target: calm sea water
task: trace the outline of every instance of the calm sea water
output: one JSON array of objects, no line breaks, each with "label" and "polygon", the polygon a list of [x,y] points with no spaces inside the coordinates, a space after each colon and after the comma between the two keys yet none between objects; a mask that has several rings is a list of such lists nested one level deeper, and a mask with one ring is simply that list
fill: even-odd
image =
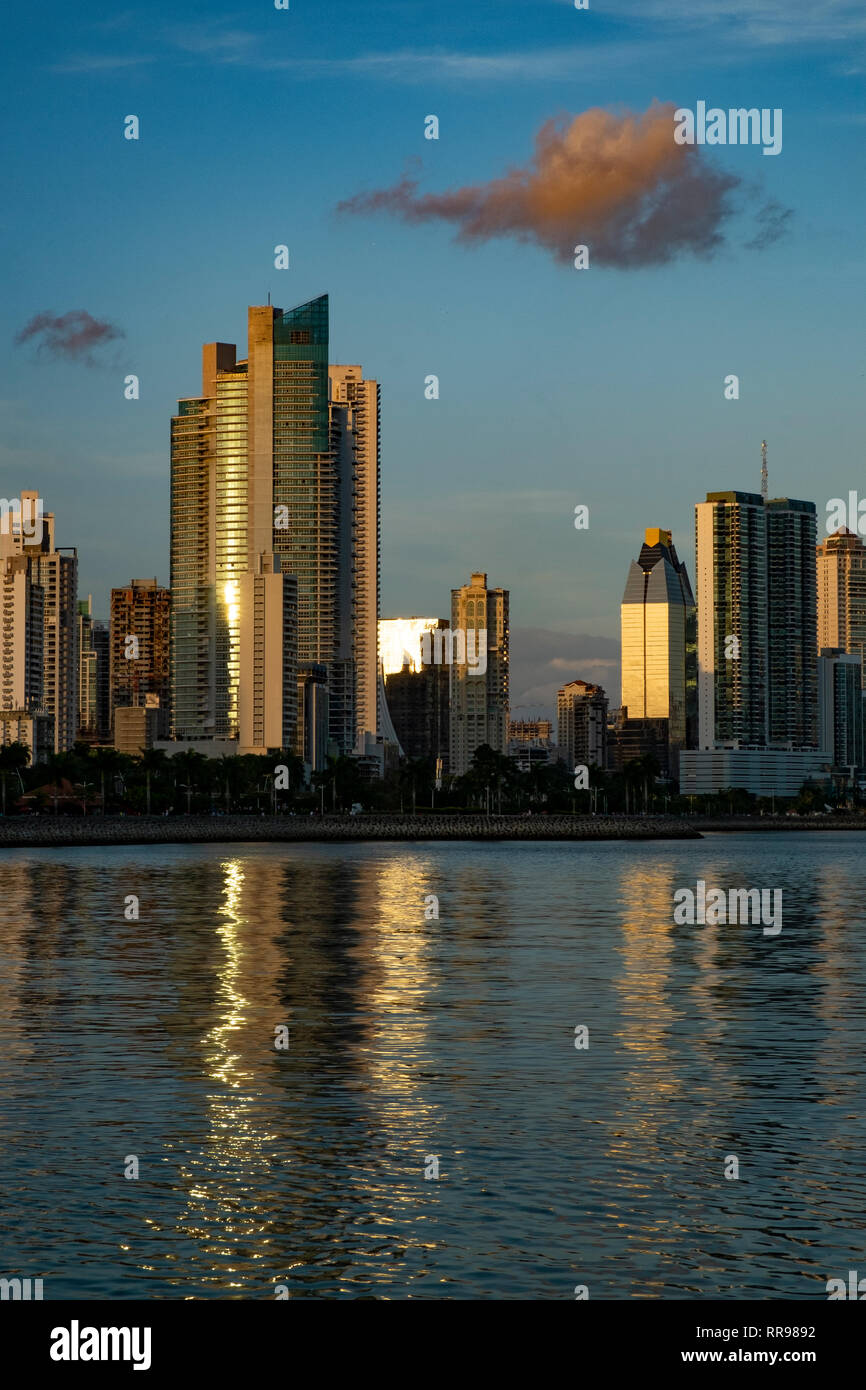
[{"label": "calm sea water", "polygon": [[[579,1283],[595,1298],[825,1298],[825,1279],[866,1271],[866,837],[826,833],[718,835],[687,843],[198,846],[2,851],[0,871],[0,1275],[44,1278],[45,1298],[272,1298],[279,1283],[295,1297],[572,1299]],[[716,886],[783,888],[784,930],[770,938],[757,926],[673,926],[673,892],[701,878]],[[124,899],[140,898],[140,920],[124,920]],[[439,897],[439,920],[425,920],[425,897]],[[575,1049],[575,1026],[589,1027],[589,1050]],[[724,1178],[727,1155],[739,1159],[739,1180]],[[289,1050],[274,1048],[278,1026],[289,1026]],[[138,1156],[139,1179],[124,1178],[127,1155]],[[438,1158],[439,1179],[424,1179],[429,1155]]]}]

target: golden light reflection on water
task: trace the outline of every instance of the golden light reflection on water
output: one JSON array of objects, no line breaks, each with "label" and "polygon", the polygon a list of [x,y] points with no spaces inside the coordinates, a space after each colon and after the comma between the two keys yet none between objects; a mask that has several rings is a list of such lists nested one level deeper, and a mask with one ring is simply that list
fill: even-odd
[{"label": "golden light reflection on water", "polygon": [[[259,915],[254,925],[265,933],[254,944],[250,938],[250,900],[254,891],[240,860],[222,862],[222,900],[217,909],[214,934],[222,949],[215,968],[214,997],[218,1018],[204,1034],[201,1043],[204,1069],[214,1086],[207,1096],[209,1135],[194,1160],[180,1163],[180,1182],[186,1186],[187,1207],[178,1220],[178,1234],[199,1244],[199,1259],[207,1269],[202,1278],[230,1289],[243,1284],[230,1278],[237,1271],[224,1261],[231,1259],[239,1242],[267,1231],[270,1222],[258,1216],[254,1194],[268,1181],[271,1163],[268,1147],[275,1137],[257,1120],[260,1076],[251,1054],[263,1053],[262,1028],[250,997],[249,963],[261,965],[268,956],[266,931]],[[269,982],[263,971],[258,978],[259,990]],[[254,1028],[255,1037],[245,1036]]]},{"label": "golden light reflection on water", "polygon": [[[647,854],[624,845],[595,862],[571,847],[518,854],[449,846],[247,847],[117,855],[113,866],[76,862],[0,874],[0,916],[11,966],[0,985],[11,1040],[0,1062],[12,1101],[3,1115],[7,1156],[29,1184],[49,1124],[30,1227],[17,1233],[36,1253],[60,1248],[68,1289],[100,1278],[110,1296],[271,1297],[278,1281],[311,1296],[411,1296],[459,1287],[468,1297],[521,1288],[557,1298],[561,1273],[575,1257],[634,1296],[747,1287],[769,1297],[799,1287],[804,1240],[838,1263],[862,1205],[862,1178],[851,1178],[864,1082],[857,1041],[862,1025],[862,858],[843,851],[824,868],[794,849],[770,854],[762,840],[744,882],[785,884],[785,928],[774,940],[755,927],[675,926],[672,894],[700,878],[727,884],[742,868],[742,850],[712,845]],[[141,1154],[141,1177],[89,1227],[64,1208],[53,1156],[62,1148],[76,1174],[78,1211],[103,1198],[100,1175],[127,1149]],[[723,1181],[722,1158],[745,1138],[767,1167],[763,1226],[753,1187]],[[563,1054],[560,1026],[585,1017],[595,1021],[588,1058]],[[118,905],[132,888],[148,906],[140,924],[120,921]],[[426,1153],[445,1153],[442,1184],[422,1178]],[[787,1193],[785,1237],[773,1227],[780,1191]],[[290,1053],[273,1048],[276,1024],[290,1027]],[[575,865],[593,885],[576,908]],[[425,920],[425,899],[441,894],[441,920]],[[42,1220],[47,1191],[60,1219]]]},{"label": "golden light reflection on water", "polygon": [[433,860],[421,854],[411,853],[358,866],[364,887],[360,897],[369,912],[368,922],[356,924],[365,932],[365,948],[379,968],[370,976],[368,1002],[371,1023],[364,1054],[367,1075],[382,1101],[399,1099],[402,1104],[420,1092],[419,1061],[427,1052],[428,1012],[424,1007],[432,986],[431,964],[436,954],[436,935],[442,930],[440,920],[425,920],[425,900],[441,888],[441,874],[437,874]]}]

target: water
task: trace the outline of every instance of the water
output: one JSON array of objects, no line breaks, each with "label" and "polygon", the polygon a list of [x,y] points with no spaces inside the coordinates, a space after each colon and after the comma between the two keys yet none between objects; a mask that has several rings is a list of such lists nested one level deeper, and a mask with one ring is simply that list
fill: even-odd
[{"label": "water", "polygon": [[[825,1298],[825,1279],[866,1271],[864,847],[857,833],[726,834],[677,843],[166,846],[3,851],[0,863],[0,1275],[45,1278],[45,1298],[273,1298],[276,1284],[298,1297],[571,1299],[580,1283],[596,1298]],[[784,928],[775,938],[755,926],[673,926],[672,892],[701,878],[716,886],[783,887]],[[140,898],[140,921],[124,920],[124,898]],[[425,920],[425,896],[438,895],[440,920]],[[589,1026],[589,1050],[574,1048],[577,1025]],[[289,1026],[289,1050],[275,1049],[275,1028]],[[740,1180],[725,1179],[727,1156],[738,1157]],[[438,1157],[439,1179],[424,1179],[428,1154]],[[139,1179],[123,1177],[128,1155],[138,1156]]]}]

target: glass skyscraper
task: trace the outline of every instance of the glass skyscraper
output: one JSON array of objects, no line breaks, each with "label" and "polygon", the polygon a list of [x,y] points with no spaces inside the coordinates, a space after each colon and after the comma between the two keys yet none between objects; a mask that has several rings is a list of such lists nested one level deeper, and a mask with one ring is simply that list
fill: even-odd
[{"label": "glass skyscraper", "polygon": [[631,564],[621,607],[622,665],[622,704],[627,713],[631,736],[638,732],[633,721],[648,722],[648,743],[654,742],[663,728],[670,753],[690,745],[695,736],[695,603],[685,566],[678,558],[670,530],[648,528],[638,559]]},{"label": "glass skyscraper", "polygon": [[[333,368],[334,372],[356,372],[359,385],[373,390],[363,441],[360,414],[353,402],[331,400],[328,358],[329,338],[328,297],[324,295],[286,312],[274,306],[252,306],[248,312],[248,358],[238,362],[234,344],[216,343],[203,347],[203,396],[181,401],[172,426],[172,549],[174,734],[178,739],[237,738],[239,723],[241,576],[260,572],[263,556],[279,556],[279,571],[297,580],[296,659],[299,666],[320,665],[327,668],[331,737],[338,751],[351,752],[357,738],[356,673],[368,665],[375,690],[375,637],[378,614],[378,386],[364,382],[360,368]],[[374,555],[376,612],[365,628],[373,637],[365,643],[358,620],[359,602],[361,559]],[[372,491],[377,503],[371,517],[359,501]]]}]

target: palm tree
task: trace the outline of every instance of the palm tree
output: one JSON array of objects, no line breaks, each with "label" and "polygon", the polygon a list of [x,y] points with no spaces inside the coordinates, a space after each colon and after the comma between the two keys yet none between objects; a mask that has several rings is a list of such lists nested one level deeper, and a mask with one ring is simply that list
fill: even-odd
[{"label": "palm tree", "polygon": [[191,797],[196,788],[196,784],[200,781],[204,765],[206,761],[205,756],[192,748],[173,755],[171,760],[173,772],[179,777],[185,777],[185,782],[175,782],[187,793],[187,814],[191,813]]},{"label": "palm tree", "polygon": [[24,744],[18,741],[14,741],[0,748],[0,777],[2,777],[2,814],[6,816],[6,779],[9,774],[17,774],[21,784],[20,769],[28,765],[30,758],[29,748]]},{"label": "palm tree", "polygon": [[100,789],[102,813],[105,816],[105,784],[106,774],[116,774],[121,764],[121,756],[114,747],[98,746],[92,750],[92,756],[95,769],[100,775]]},{"label": "palm tree", "polygon": [[145,772],[146,786],[146,813],[149,817],[151,813],[151,780],[152,776],[159,778],[160,773],[165,771],[167,760],[167,756],[164,750],[152,748],[148,748],[143,751],[139,759],[139,767]]}]

